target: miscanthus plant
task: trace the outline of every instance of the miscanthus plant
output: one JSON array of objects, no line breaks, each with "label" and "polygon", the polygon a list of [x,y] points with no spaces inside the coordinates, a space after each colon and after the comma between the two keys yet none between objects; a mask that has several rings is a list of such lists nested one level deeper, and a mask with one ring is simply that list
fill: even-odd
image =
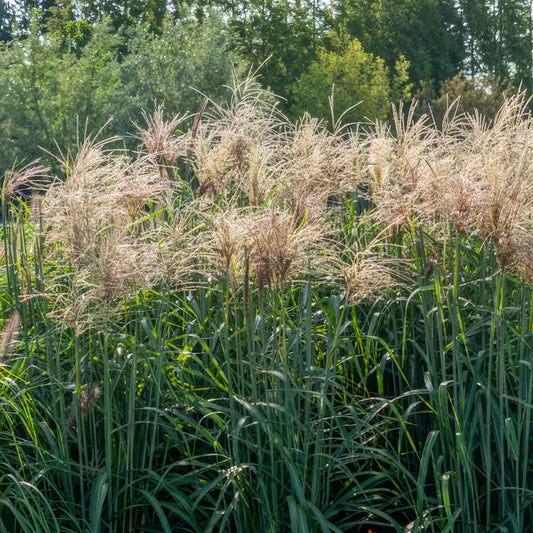
[{"label": "miscanthus plant", "polygon": [[[392,123],[328,128],[307,115],[293,125],[278,111],[276,100],[249,79],[236,86],[227,104],[206,103],[194,117],[165,117],[163,107],[138,127],[139,151],[134,156],[113,148],[113,140],[88,139],[61,158],[65,176],[59,181],[37,163],[6,175],[2,191],[0,386],[0,531],[378,531],[525,531],[533,519],[532,407],[533,403],[532,224],[532,123],[523,94],[507,101],[493,123],[455,113],[452,105],[440,127],[399,107]],[[178,130],[191,121],[190,131]]]}]

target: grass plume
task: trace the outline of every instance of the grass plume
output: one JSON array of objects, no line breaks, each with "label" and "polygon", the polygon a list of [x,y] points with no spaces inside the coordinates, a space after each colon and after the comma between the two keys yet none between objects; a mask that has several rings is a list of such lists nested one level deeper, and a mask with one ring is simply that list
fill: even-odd
[{"label": "grass plume", "polygon": [[414,107],[398,106],[392,124],[367,124],[329,131],[309,114],[293,125],[279,111],[276,98],[250,79],[236,85],[226,103],[207,102],[188,131],[185,117],[165,119],[161,105],[138,132],[144,144],[135,155],[112,149],[112,140],[88,139],[63,161],[66,178],[51,183],[34,216],[17,189],[45,171],[36,166],[8,176],[3,205],[0,311],[5,319],[0,340],[0,467],[0,529],[8,531],[243,531],[493,531],[525,531],[532,520],[531,443],[533,416],[531,241],[532,200],[531,121],[523,94],[507,101],[492,123],[449,110],[439,128],[426,117],[415,120]]}]

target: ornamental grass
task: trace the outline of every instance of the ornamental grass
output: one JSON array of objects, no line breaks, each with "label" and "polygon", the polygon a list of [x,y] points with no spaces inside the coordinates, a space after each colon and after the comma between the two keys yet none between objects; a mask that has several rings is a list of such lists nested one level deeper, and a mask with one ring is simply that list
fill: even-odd
[{"label": "ornamental grass", "polygon": [[279,112],[277,99],[249,79],[237,84],[224,104],[207,101],[194,116],[166,118],[162,105],[137,128],[138,152],[126,153],[114,140],[87,139],[62,158],[63,176],[53,176],[37,164],[7,174],[2,191],[2,233],[0,319],[0,531],[199,531],[309,531],[442,532],[526,531],[533,518],[532,408],[533,404],[532,219],[532,121],[524,94],[508,99],[493,122],[449,110],[438,126],[427,117],[414,120],[414,104],[397,107],[391,124],[371,123],[332,128],[306,114],[294,125]]}]

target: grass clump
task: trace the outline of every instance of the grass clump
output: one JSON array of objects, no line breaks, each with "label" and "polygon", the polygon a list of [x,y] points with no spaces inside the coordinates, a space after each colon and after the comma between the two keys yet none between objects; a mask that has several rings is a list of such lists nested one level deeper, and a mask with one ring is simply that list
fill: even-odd
[{"label": "grass clump", "polygon": [[507,101],[492,124],[449,111],[441,128],[399,107],[392,127],[379,124],[331,132],[307,115],[294,125],[278,112],[275,98],[248,80],[236,88],[227,106],[208,102],[195,117],[190,131],[179,132],[184,116],[166,121],[162,107],[138,131],[142,145],[134,156],[112,149],[110,142],[89,139],[63,161],[65,180],[51,180],[36,209],[15,190],[46,172],[36,166],[8,176],[2,194],[3,253],[0,265],[4,293],[1,302],[0,529],[6,531],[428,531],[524,531],[532,517],[531,423],[533,331],[530,236],[532,169],[526,154],[533,129],[521,95]]}]

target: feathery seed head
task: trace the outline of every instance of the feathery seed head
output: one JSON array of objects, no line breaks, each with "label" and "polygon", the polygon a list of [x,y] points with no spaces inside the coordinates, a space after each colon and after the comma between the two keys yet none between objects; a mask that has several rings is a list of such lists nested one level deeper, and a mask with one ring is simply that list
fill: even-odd
[{"label": "feathery seed head", "polygon": [[338,271],[345,288],[345,299],[348,305],[355,305],[368,298],[377,296],[384,289],[394,287],[397,283],[391,267],[391,261],[388,261],[379,255],[366,250],[356,253],[352,261],[348,263],[344,262],[339,265]]},{"label": "feathery seed head", "polygon": [[177,115],[168,121],[164,119],[164,112],[162,104],[155,107],[154,112],[150,115],[143,111],[142,115],[147,127],[145,129],[136,124],[138,135],[142,142],[147,152],[153,159],[158,168],[162,177],[173,177],[171,166],[176,164],[179,158],[186,155],[188,148],[188,144],[189,138],[184,135],[176,135],[178,126],[191,117],[187,114],[180,116]]},{"label": "feathery seed head", "polygon": [[49,169],[40,164],[38,158],[21,169],[17,171],[11,171],[6,174],[3,185],[2,192],[2,200],[4,204],[8,202],[11,197],[18,191],[27,187],[34,191],[42,188],[49,178],[48,175]]},{"label": "feathery seed head", "polygon": [[324,236],[328,227],[323,220],[311,220],[307,218],[301,220],[293,214],[285,212],[275,212],[271,210],[266,210],[255,219],[255,227],[252,235],[253,243],[251,257],[259,284],[264,285],[268,283],[278,284],[290,279],[294,279],[310,269],[319,270],[326,260],[324,253]]},{"label": "feathery seed head", "polygon": [[21,320],[19,312],[15,311],[4,323],[1,335],[0,336],[0,363],[4,362],[10,359],[16,348],[18,341],[18,336],[20,332]]}]

